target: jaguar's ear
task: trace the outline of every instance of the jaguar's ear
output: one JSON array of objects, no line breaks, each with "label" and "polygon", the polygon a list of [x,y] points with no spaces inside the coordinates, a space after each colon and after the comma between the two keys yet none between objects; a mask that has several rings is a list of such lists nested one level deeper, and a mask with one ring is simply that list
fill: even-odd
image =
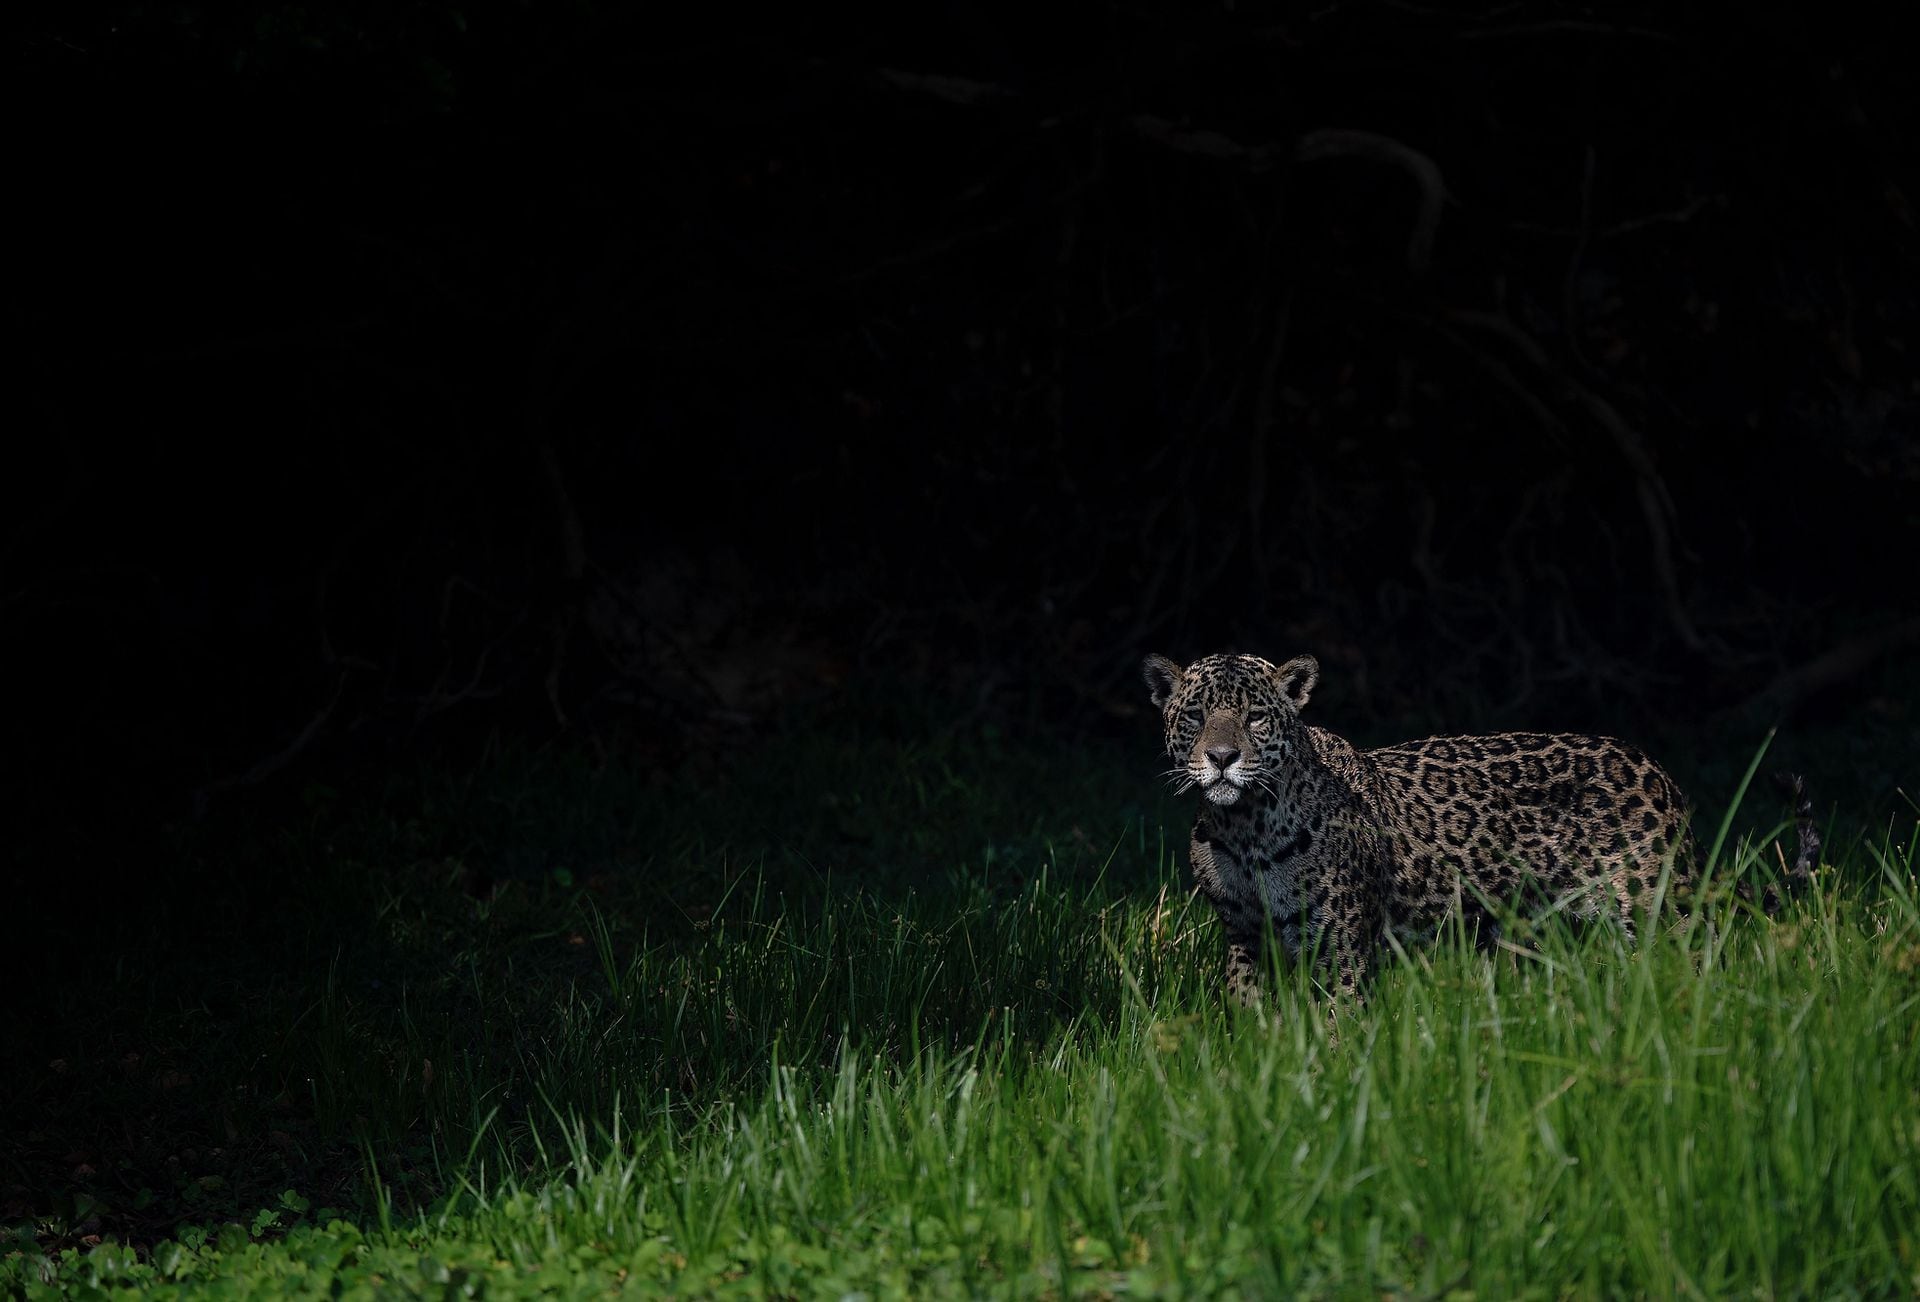
[{"label": "jaguar's ear", "polygon": [[1317,661],[1313,656],[1308,655],[1295,658],[1276,668],[1272,676],[1276,685],[1297,711],[1303,710],[1318,680],[1319,672]]},{"label": "jaguar's ear", "polygon": [[1147,656],[1142,666],[1143,677],[1149,689],[1153,705],[1162,709],[1177,691],[1184,677],[1184,671],[1168,658],[1156,654]]}]

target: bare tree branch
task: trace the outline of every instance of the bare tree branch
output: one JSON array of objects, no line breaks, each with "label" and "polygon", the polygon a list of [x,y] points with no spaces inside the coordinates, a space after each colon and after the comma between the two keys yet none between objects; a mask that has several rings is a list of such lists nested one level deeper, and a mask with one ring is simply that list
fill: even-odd
[{"label": "bare tree branch", "polygon": [[1358,159],[1403,170],[1413,179],[1418,190],[1418,206],[1407,246],[1408,265],[1417,273],[1424,272],[1430,263],[1432,248],[1447,195],[1441,170],[1430,157],[1393,137],[1362,130],[1326,128],[1308,132],[1296,143],[1295,158],[1302,162],[1341,157]]},{"label": "bare tree branch", "polygon": [[1669,623],[1684,645],[1698,654],[1713,655],[1720,651],[1696,629],[1682,599],[1673,552],[1672,526],[1675,513],[1673,501],[1642,436],[1610,402],[1555,363],[1540,344],[1505,317],[1492,313],[1463,310],[1450,313],[1450,319],[1493,333],[1521,355],[1552,387],[1556,396],[1582,409],[1605,432],[1635,477],[1636,494],[1647,531],[1652,563]]},{"label": "bare tree branch", "polygon": [[215,779],[194,791],[193,802],[196,817],[203,815],[213,797],[230,790],[256,785],[283,769],[307,749],[337,711],[351,672],[343,668],[336,677],[332,690],[324,703],[287,745],[261,759],[243,772]]},{"label": "bare tree branch", "polygon": [[1128,121],[1141,138],[1171,150],[1233,164],[1255,172],[1269,170],[1286,159],[1285,152],[1269,144],[1247,145],[1221,133],[1184,127],[1154,115],[1138,114]]},{"label": "bare tree branch", "polygon": [[949,75],[920,73],[885,68],[878,70],[881,78],[899,89],[928,96],[965,107],[981,107],[1018,99],[1018,93],[1006,87],[973,79]]},{"label": "bare tree branch", "polygon": [[1781,715],[1808,697],[1859,675],[1881,659],[1920,644],[1920,616],[1847,641],[1797,667],[1784,672],[1737,707],[1737,712],[1756,718]]}]

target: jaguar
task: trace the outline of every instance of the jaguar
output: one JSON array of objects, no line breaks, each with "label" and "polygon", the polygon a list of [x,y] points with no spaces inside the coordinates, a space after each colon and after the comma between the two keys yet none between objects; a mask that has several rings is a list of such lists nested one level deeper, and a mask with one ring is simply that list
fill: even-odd
[{"label": "jaguar", "polygon": [[[1142,673],[1164,725],[1171,780],[1203,797],[1189,845],[1193,877],[1224,925],[1227,994],[1241,1005],[1257,1003],[1266,945],[1276,938],[1291,962],[1310,952],[1332,971],[1336,994],[1358,999],[1387,935],[1409,943],[1429,939],[1454,916],[1485,943],[1499,935],[1499,913],[1519,908],[1561,908],[1580,919],[1615,917],[1630,937],[1658,898],[1685,899],[1695,882],[1688,802],[1667,772],[1640,749],[1612,737],[1528,732],[1433,737],[1365,750],[1301,718],[1319,679],[1319,664],[1310,654],[1276,664],[1248,654],[1217,654],[1181,666],[1161,655],[1147,656]],[[1810,873],[1819,849],[1803,787],[1796,786],[1801,846],[1788,880]]]}]

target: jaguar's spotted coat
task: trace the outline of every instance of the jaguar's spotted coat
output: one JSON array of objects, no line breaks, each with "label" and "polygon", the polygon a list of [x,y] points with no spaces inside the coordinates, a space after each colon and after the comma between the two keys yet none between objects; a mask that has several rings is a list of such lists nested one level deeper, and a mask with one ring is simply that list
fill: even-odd
[{"label": "jaguar's spotted coat", "polygon": [[[1640,750],[1612,738],[1528,733],[1432,738],[1366,751],[1299,718],[1318,679],[1317,661],[1305,656],[1278,666],[1250,655],[1215,655],[1182,668],[1161,656],[1150,656],[1142,667],[1155,704],[1162,709],[1174,777],[1206,796],[1192,834],[1191,861],[1197,883],[1223,919],[1228,945],[1227,989],[1241,1003],[1255,1002],[1263,942],[1276,934],[1290,959],[1317,943],[1344,993],[1356,994],[1385,932],[1407,939],[1428,938],[1457,903],[1486,937],[1494,926],[1479,901],[1561,903],[1583,916],[1613,914],[1632,932],[1635,912],[1671,864],[1670,889],[1683,894],[1692,883],[1692,851],[1686,802],[1669,775]],[[1802,873],[1813,866],[1806,840],[1812,822],[1803,819]]]}]

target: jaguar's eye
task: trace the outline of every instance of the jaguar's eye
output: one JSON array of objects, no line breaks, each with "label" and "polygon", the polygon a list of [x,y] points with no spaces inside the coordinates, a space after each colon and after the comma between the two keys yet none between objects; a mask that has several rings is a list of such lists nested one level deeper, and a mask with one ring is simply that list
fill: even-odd
[{"label": "jaguar's eye", "polygon": [[1263,711],[1251,712],[1248,718],[1248,725],[1251,731],[1264,733],[1270,725],[1271,720],[1269,715]]},{"label": "jaguar's eye", "polygon": [[1197,729],[1204,724],[1205,716],[1201,709],[1196,707],[1188,709],[1184,714],[1183,721],[1188,727]]}]

